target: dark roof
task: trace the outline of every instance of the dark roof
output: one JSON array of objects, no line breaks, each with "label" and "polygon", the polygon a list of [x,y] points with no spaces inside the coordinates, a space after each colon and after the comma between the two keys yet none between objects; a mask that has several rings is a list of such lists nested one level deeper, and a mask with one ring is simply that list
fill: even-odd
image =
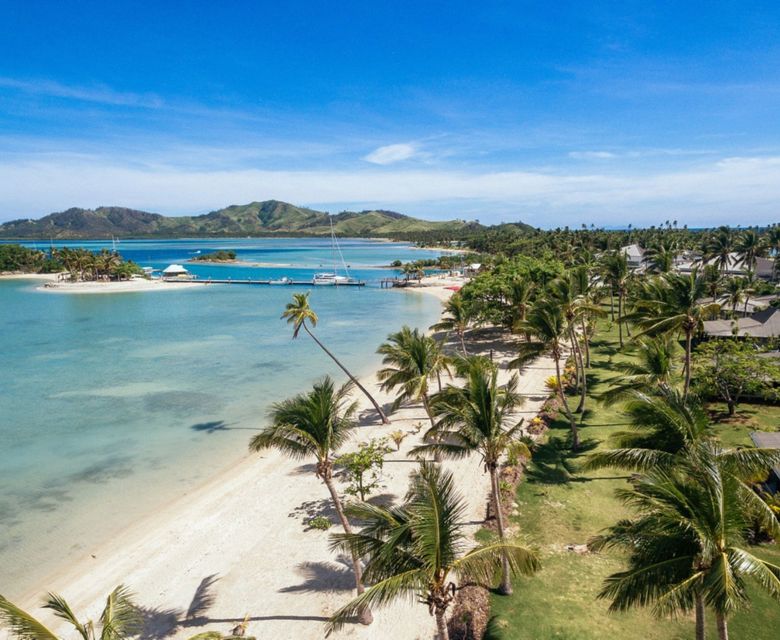
[{"label": "dark roof", "polygon": [[[763,448],[776,448],[780,449],[780,432],[751,432],[750,435],[751,439],[756,447]],[[774,473],[780,480],[780,466],[772,468]]]},{"label": "dark roof", "polygon": [[732,327],[736,324],[738,336],[746,336],[760,338],[780,337],[780,309],[770,307],[746,317],[735,320],[720,320],[704,321],[704,332],[711,336],[733,336]]}]

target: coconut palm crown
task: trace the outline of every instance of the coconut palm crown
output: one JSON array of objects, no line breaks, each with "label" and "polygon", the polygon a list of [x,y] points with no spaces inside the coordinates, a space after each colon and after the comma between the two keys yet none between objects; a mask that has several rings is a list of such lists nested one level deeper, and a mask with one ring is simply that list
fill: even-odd
[{"label": "coconut palm crown", "polygon": [[293,339],[297,338],[302,328],[316,343],[339,367],[370,401],[381,420],[383,424],[389,424],[389,420],[376,400],[369,392],[357,379],[315,335],[308,326],[316,327],[319,318],[309,304],[309,293],[303,294],[293,294],[293,301],[287,304],[281,318],[286,319],[288,323],[293,325]]},{"label": "coconut palm crown", "polygon": [[440,640],[449,640],[446,613],[458,589],[468,583],[491,584],[504,556],[508,558],[511,574],[533,574],[540,566],[535,553],[526,547],[501,541],[477,546],[467,551],[469,546],[465,529],[466,509],[462,496],[456,491],[453,475],[436,464],[422,463],[420,468],[412,474],[409,491],[403,504],[397,507],[385,508],[364,503],[350,507],[350,513],[366,524],[359,534],[333,534],[332,548],[350,551],[367,560],[365,578],[373,584],[361,595],[335,613],[328,623],[328,632],[342,627],[355,612],[366,606],[382,606],[402,597],[413,597],[428,607],[430,613],[435,617]]},{"label": "coconut palm crown", "polygon": [[[71,624],[82,640],[122,640],[135,634],[140,630],[141,620],[138,610],[132,600],[132,593],[124,586],[119,584],[108,596],[99,620],[100,630],[98,634],[94,621],[90,620],[83,622],[79,620],[65,599],[60,595],[49,593],[46,598],[43,607],[54,612],[55,616]],[[0,596],[0,625],[7,628],[11,636],[20,640],[59,640],[58,636],[30,614]]]},{"label": "coconut palm crown", "polygon": [[[522,434],[522,419],[518,420],[514,413],[523,403],[523,399],[517,391],[518,383],[517,373],[512,375],[505,386],[498,386],[498,370],[483,358],[473,357],[459,361],[458,368],[466,379],[463,386],[448,385],[443,391],[433,396],[432,406],[437,422],[425,435],[426,444],[414,448],[410,454],[438,453],[444,457],[459,458],[478,453],[484,462],[485,469],[490,475],[493,506],[500,539],[505,540],[505,525],[501,506],[499,477],[498,472],[501,458],[514,447],[528,453],[527,447],[518,439]],[[508,559],[503,560],[500,593],[511,594],[512,588]]]}]

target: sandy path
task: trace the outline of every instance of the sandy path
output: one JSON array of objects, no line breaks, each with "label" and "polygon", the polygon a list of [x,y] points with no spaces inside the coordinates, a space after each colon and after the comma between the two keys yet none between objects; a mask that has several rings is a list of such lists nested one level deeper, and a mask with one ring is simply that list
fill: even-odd
[{"label": "sandy path", "polygon": [[[46,589],[63,594],[75,610],[97,616],[107,593],[120,582],[129,585],[148,614],[148,639],[187,638],[206,629],[227,633],[248,614],[250,618],[247,633],[261,639],[323,639],[323,620],[352,596],[352,577],[347,563],[328,551],[328,532],[304,531],[304,521],[315,514],[331,512],[326,488],[315,477],[310,465],[293,462],[274,452],[247,457],[228,472],[144,520],[102,548],[41,585],[41,589],[19,603],[31,610]],[[369,627],[351,625],[331,637],[382,640],[433,639],[436,628],[425,607],[413,602],[400,602],[374,613],[376,622]],[[477,456],[467,460],[443,463],[456,474],[468,504],[470,526],[475,532],[484,516],[489,483]],[[379,492],[399,499],[406,491],[408,474],[416,465],[406,454],[419,440],[419,435],[406,437],[400,451],[388,455]],[[360,396],[362,420],[355,443],[400,429],[409,432],[426,419],[421,406],[404,407],[392,416],[392,425],[378,425]],[[551,361],[542,358],[521,375],[520,392],[530,396],[522,412],[532,416],[543,401],[544,380],[555,370]],[[469,341],[471,352],[491,354],[502,364],[512,357],[512,348],[489,332],[479,332],[479,339]],[[450,283],[439,281],[423,290],[445,300],[452,292],[443,288]],[[379,391],[376,379],[364,381],[383,404],[393,399]],[[63,629],[39,610],[34,611],[44,619]],[[503,365],[502,380],[510,374]]]}]

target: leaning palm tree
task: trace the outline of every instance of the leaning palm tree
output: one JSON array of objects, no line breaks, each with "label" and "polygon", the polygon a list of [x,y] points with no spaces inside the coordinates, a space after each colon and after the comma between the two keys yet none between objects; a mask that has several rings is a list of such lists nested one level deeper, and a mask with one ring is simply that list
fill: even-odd
[{"label": "leaning palm tree", "polygon": [[383,356],[382,362],[385,366],[378,371],[377,375],[380,381],[382,390],[401,388],[392,406],[395,411],[403,402],[413,400],[421,402],[432,425],[434,421],[429,398],[429,388],[431,379],[439,379],[442,373],[450,374],[450,361],[443,353],[439,344],[433,337],[423,334],[417,329],[412,330],[406,325],[399,331],[389,335],[387,341],[380,346],[377,352]]},{"label": "leaning palm tree", "polygon": [[706,283],[698,272],[696,268],[688,275],[670,273],[645,283],[635,302],[635,311],[632,317],[639,325],[646,335],[657,335],[682,333],[685,339],[684,394],[688,393],[692,374],[691,363],[693,338],[703,330],[703,321],[710,317],[716,316],[720,309],[718,304],[704,301],[706,290]]},{"label": "leaning palm tree", "polygon": [[580,444],[577,424],[574,414],[571,410],[563,386],[561,371],[561,361],[564,356],[565,347],[569,340],[568,326],[561,305],[552,300],[538,300],[532,308],[526,321],[519,325],[520,329],[535,338],[535,341],[522,343],[518,346],[519,353],[518,357],[509,363],[509,367],[521,367],[536,357],[549,353],[555,362],[556,372],[556,389],[566,416],[569,420],[572,438],[572,449],[577,450]]},{"label": "leaning palm tree", "polygon": [[[347,398],[351,390],[351,382],[335,390],[333,381],[327,376],[315,384],[310,392],[301,394],[273,405],[270,412],[271,424],[251,439],[249,447],[251,451],[259,452],[272,447],[295,459],[315,458],[316,462],[315,474],[327,487],[337,514],[346,533],[351,533],[352,529],[333,481],[334,458],[337,451],[350,437],[357,425],[353,419],[357,403],[348,403]],[[353,554],[353,565],[358,596],[364,592],[361,564],[357,555]],[[370,624],[373,619],[369,608],[360,611],[360,623]]]},{"label": "leaning palm tree", "polygon": [[[490,475],[493,506],[500,540],[505,541],[505,526],[501,505],[500,487],[498,470],[501,459],[511,449],[527,448],[519,439],[523,422],[513,414],[523,403],[523,397],[517,392],[518,382],[517,374],[513,374],[505,386],[498,386],[498,369],[478,356],[461,361],[459,368],[466,379],[463,387],[450,385],[441,392],[433,396],[432,405],[437,422],[425,435],[425,440],[432,443],[413,448],[412,454],[438,453],[445,457],[460,458],[479,452],[486,470]],[[504,557],[502,567],[502,579],[499,589],[502,594],[512,594],[509,559]]]},{"label": "leaning palm tree", "polygon": [[458,336],[464,356],[468,355],[464,339],[466,331],[473,318],[469,308],[464,302],[460,295],[456,294],[448,299],[444,306],[444,310],[447,315],[443,316],[439,322],[429,327],[434,330],[441,330],[449,332],[454,331]]},{"label": "leaning palm tree", "polygon": [[491,584],[504,556],[508,559],[511,573],[530,575],[539,569],[539,560],[534,552],[519,544],[500,541],[476,546],[470,550],[465,529],[466,507],[462,497],[456,492],[453,474],[435,465],[423,463],[418,471],[412,474],[409,491],[402,506],[383,508],[364,503],[350,507],[350,512],[366,524],[359,534],[336,534],[331,537],[334,548],[350,551],[367,559],[365,576],[374,585],[334,614],[328,624],[328,632],[340,628],[355,613],[368,606],[381,606],[403,597],[412,597],[426,605],[436,621],[439,640],[449,640],[446,614],[457,590],[470,583]]},{"label": "leaning palm tree", "polygon": [[682,612],[696,612],[696,640],[704,640],[704,616],[706,606],[714,610],[719,640],[728,640],[728,616],[750,604],[746,581],[751,580],[776,600],[780,600],[780,567],[752,555],[746,544],[746,538],[755,517],[775,537],[780,534],[780,525],[772,512],[756,493],[735,473],[715,442],[710,441],[701,444],[685,464],[670,470],[655,469],[628,488],[617,492],[622,501],[638,513],[637,518],[623,520],[592,541],[591,548],[618,548],[629,552],[629,568],[607,577],[599,597],[611,600],[610,610],[621,611],[634,607],[652,605],[654,613],[661,616]]},{"label": "leaning palm tree", "polygon": [[676,353],[680,350],[678,345],[668,336],[649,337],[645,336],[637,339],[635,357],[631,362],[619,362],[614,365],[620,375],[606,382],[611,385],[605,392],[601,394],[600,399],[605,405],[610,406],[625,398],[630,391],[641,391],[651,394],[667,389],[674,383],[678,368],[675,363]]},{"label": "leaning palm tree", "polygon": [[309,294],[293,294],[293,301],[287,304],[281,318],[286,319],[288,323],[293,325],[293,339],[297,338],[302,327],[306,332],[325,353],[329,356],[370,401],[380,418],[383,424],[389,424],[390,422],[379,404],[369,392],[336,357],[311,331],[307,322],[313,327],[317,325],[318,317],[309,304]]},{"label": "leaning palm tree", "polygon": [[[141,620],[138,610],[132,600],[132,595],[126,587],[119,585],[109,595],[99,619],[100,633],[96,633],[96,627],[92,619],[81,623],[65,599],[60,595],[48,593],[43,608],[53,611],[55,616],[70,623],[83,640],[122,640],[134,635],[140,630]],[[0,596],[0,625],[7,628],[11,636],[19,640],[59,640],[58,636],[33,616]]]}]

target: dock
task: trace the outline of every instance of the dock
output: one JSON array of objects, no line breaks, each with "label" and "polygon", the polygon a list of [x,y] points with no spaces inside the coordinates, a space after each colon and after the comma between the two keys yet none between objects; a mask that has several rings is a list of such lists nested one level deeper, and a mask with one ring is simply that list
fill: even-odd
[{"label": "dock", "polygon": [[209,284],[246,285],[263,286],[293,286],[340,287],[361,287],[366,285],[365,281],[335,283],[324,285],[315,285],[312,280],[290,280],[286,281],[241,279],[214,279],[210,278],[202,279],[170,278],[161,278],[165,283]]}]

